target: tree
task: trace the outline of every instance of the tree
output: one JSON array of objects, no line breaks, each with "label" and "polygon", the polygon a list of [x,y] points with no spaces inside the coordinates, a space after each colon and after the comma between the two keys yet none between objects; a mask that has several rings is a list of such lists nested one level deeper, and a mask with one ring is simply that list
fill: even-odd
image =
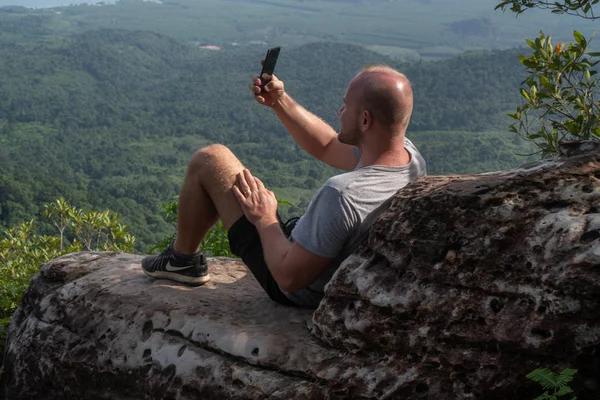
[{"label": "tree", "polygon": [[[599,53],[588,52],[589,40],[582,34],[575,30],[574,35],[575,43],[553,45],[551,36],[546,36],[542,31],[536,40],[526,40],[533,53],[528,57],[520,55],[519,59],[527,69],[528,75],[521,90],[523,104],[510,117],[517,121],[508,128],[513,132],[534,143],[539,149],[543,156],[557,154],[560,140],[600,140],[600,103],[597,99],[599,84],[594,76],[598,73],[594,68],[598,63]],[[551,9],[553,13],[575,15],[588,19],[597,19],[592,6],[597,4],[600,0],[567,0],[550,2],[541,0],[511,0],[502,2],[495,8],[508,9],[519,14],[530,8]]]},{"label": "tree", "polygon": [[559,14],[566,14],[578,16],[587,19],[591,19],[593,20],[597,18],[593,9],[593,5],[599,4],[600,0],[564,0],[560,1],[532,0],[509,0],[500,2],[495,8],[504,10],[509,9],[519,15],[528,9],[534,8],[549,9],[552,13]]}]

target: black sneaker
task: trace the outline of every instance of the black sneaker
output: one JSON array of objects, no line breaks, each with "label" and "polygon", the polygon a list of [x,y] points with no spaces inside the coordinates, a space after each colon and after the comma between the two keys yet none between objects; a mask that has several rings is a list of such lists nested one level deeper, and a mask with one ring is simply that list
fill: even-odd
[{"label": "black sneaker", "polygon": [[202,285],[210,280],[205,256],[201,252],[188,258],[175,254],[173,250],[173,243],[171,243],[163,252],[157,255],[145,257],[142,261],[142,270],[150,277],[168,279],[196,286]]}]

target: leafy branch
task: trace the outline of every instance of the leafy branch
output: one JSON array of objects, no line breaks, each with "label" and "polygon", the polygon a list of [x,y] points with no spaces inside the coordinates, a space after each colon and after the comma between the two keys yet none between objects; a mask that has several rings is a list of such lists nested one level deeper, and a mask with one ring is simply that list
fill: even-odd
[{"label": "leafy branch", "polygon": [[[568,384],[572,381],[573,377],[578,371],[575,369],[571,369],[567,368],[557,374],[547,368],[538,368],[526,375],[526,377],[532,381],[540,384],[545,391],[542,395],[533,400],[559,400],[559,397],[561,397],[574,392]],[[576,400],[576,397],[571,397],[571,400]]]},{"label": "leafy branch", "polygon": [[600,56],[600,53],[588,52],[589,41],[579,32],[575,30],[574,35],[575,43],[553,45],[551,36],[546,36],[542,31],[536,40],[526,40],[533,53],[528,57],[522,55],[519,59],[529,74],[520,92],[524,102],[522,106],[517,108],[516,112],[508,115],[517,121],[509,127],[509,130],[534,143],[540,150],[544,157],[558,152],[558,142],[562,140],[600,140],[600,102],[595,98],[598,94],[598,80],[593,77],[598,73],[593,68],[600,62],[594,58]]},{"label": "leafy branch", "polygon": [[535,0],[506,0],[498,4],[495,9],[501,9],[505,11],[508,9],[518,15],[531,8],[548,9],[555,14],[564,14],[576,16],[590,20],[594,20],[598,18],[594,12],[593,6],[599,3],[600,0],[569,0],[557,1]]}]

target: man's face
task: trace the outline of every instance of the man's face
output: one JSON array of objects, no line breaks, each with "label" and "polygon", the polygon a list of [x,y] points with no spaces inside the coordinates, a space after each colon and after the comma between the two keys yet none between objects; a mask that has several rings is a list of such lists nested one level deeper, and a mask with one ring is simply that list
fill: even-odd
[{"label": "man's face", "polygon": [[338,140],[343,143],[357,146],[361,139],[360,119],[361,111],[357,99],[358,95],[356,77],[349,84],[345,94],[343,104],[338,111],[338,115],[340,119],[340,131],[338,136]]}]

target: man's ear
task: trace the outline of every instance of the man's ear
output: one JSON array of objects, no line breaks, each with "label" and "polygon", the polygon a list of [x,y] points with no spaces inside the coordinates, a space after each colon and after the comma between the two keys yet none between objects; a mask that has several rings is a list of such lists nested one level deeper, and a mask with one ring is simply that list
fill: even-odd
[{"label": "man's ear", "polygon": [[368,110],[364,110],[361,116],[361,127],[363,131],[366,131],[372,126],[373,122],[373,117],[372,113]]}]

